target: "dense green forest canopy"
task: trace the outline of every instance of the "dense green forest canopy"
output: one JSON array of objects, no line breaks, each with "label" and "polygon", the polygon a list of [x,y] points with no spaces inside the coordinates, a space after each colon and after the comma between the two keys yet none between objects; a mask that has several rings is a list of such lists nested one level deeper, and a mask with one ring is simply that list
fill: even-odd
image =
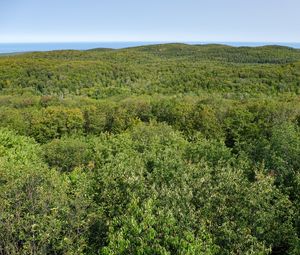
[{"label": "dense green forest canopy", "polygon": [[0,56],[0,254],[121,254],[178,255],[249,254],[300,254],[300,50],[280,46],[250,47],[233,47],[222,45],[163,44],[116,50],[110,49],[94,49],[86,51],[52,51]]},{"label": "dense green forest canopy", "polygon": [[245,47],[238,48],[220,45],[211,45],[195,46],[179,44],[145,46],[120,50],[98,49],[87,51],[60,51],[31,53],[4,57],[0,58],[0,86],[2,93],[23,92],[25,88],[36,95],[53,94],[73,94],[87,96],[97,99],[115,95],[138,95],[145,94],[152,95],[156,93],[167,95],[171,95],[179,93],[201,95],[203,91],[216,92],[238,92],[250,94],[288,92],[299,93],[300,50],[285,47],[269,46],[253,48]]}]

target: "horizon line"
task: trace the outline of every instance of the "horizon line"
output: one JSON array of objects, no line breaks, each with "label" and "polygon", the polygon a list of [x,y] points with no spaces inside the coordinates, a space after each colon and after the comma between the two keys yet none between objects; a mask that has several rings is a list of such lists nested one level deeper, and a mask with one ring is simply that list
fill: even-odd
[{"label": "horizon line", "polygon": [[295,43],[300,43],[300,41],[248,41],[233,41],[229,40],[229,41],[224,40],[226,41],[215,40],[217,41],[211,40],[202,40],[204,41],[198,40],[183,40],[185,41],[170,40],[140,40],[98,40],[85,41],[77,40],[70,41],[72,40],[68,41],[13,41],[1,42],[0,40],[0,44],[9,44],[13,43],[16,44],[21,43],[19,44],[32,43],[83,43],[286,43],[290,44]]}]

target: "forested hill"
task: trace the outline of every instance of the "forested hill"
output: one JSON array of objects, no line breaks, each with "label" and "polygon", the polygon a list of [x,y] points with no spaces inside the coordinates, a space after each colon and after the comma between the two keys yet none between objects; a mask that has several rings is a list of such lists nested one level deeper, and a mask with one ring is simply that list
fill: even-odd
[{"label": "forested hill", "polygon": [[84,51],[60,51],[27,53],[0,57],[0,255],[80,254],[85,255],[270,255],[300,255],[300,51],[292,48],[269,46],[252,48],[208,45],[166,44],[116,50],[110,49],[95,49]]},{"label": "forested hill", "polygon": [[1,93],[6,93],[29,90],[34,94],[55,94],[68,93],[80,95],[86,95],[93,98],[103,98],[109,96],[127,93],[131,95],[151,94],[156,93],[164,94],[185,93],[198,94],[202,91],[229,92],[246,92],[252,94],[257,94],[261,93],[272,94],[279,92],[299,92],[300,50],[278,46],[268,46],[252,48],[248,47],[233,47],[221,45],[200,45],[167,44],[138,47],[118,50],[106,49],[97,49],[85,51],[59,51],[31,53],[0,57],[0,85]]}]

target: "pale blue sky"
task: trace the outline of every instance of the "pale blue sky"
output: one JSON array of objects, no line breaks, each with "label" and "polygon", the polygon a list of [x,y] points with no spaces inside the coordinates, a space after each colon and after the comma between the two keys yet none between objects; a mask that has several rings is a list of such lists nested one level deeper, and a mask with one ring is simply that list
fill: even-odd
[{"label": "pale blue sky", "polygon": [[0,42],[50,42],[73,41],[210,41],[240,41],[249,42],[253,41],[268,42],[300,42],[300,0],[0,0]]}]

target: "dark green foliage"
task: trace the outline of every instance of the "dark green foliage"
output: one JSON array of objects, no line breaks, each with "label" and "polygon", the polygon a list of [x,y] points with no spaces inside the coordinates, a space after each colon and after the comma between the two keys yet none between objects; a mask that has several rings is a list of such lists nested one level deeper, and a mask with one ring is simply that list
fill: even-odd
[{"label": "dark green foliage", "polygon": [[42,147],[46,163],[51,167],[55,167],[62,171],[70,171],[77,167],[83,167],[88,165],[90,156],[90,150],[89,145],[85,142],[75,138],[67,139],[63,138],[59,140],[57,139],[51,141],[50,143],[46,144]]},{"label": "dark green foliage", "polygon": [[237,48],[221,45],[201,45],[167,44],[117,50],[59,51],[0,56],[0,255],[36,254],[129,254],[198,255],[267,254],[300,255],[300,100],[300,50],[275,46],[251,48]]}]

